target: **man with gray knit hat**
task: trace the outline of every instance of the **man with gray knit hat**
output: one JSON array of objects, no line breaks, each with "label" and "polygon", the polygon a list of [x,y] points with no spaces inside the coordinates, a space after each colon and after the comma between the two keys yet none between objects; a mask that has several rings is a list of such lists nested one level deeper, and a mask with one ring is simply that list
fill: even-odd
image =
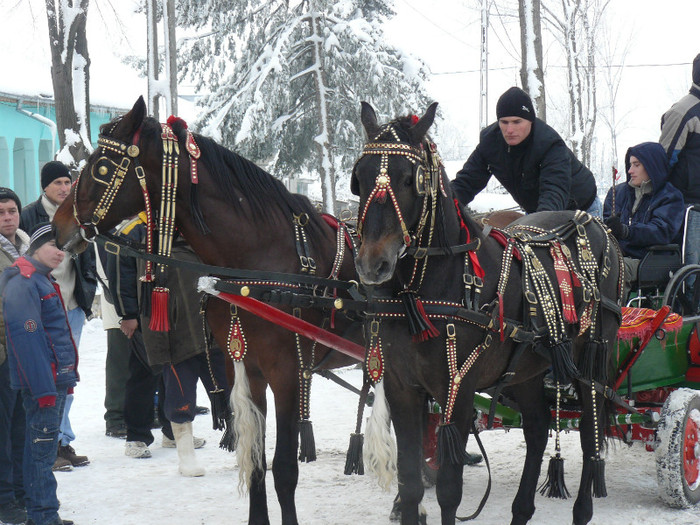
[{"label": "man with gray knit hat", "polygon": [[511,87],[499,98],[496,109],[498,121],[492,124],[481,131],[479,144],[452,182],[452,188],[459,201],[465,205],[470,203],[477,194],[485,188],[491,176],[495,176],[527,214],[539,211],[582,210],[598,216],[602,215],[602,205],[597,196],[596,182],[590,170],[580,162],[555,130],[536,117],[531,98],[521,88]]},{"label": "man with gray knit hat", "polygon": [[[85,251],[76,257],[66,257],[52,273],[60,287],[75,345],[79,346],[82,329],[86,319],[92,315],[91,307],[95,294],[97,282],[94,249]],[[40,223],[51,221],[58,207],[70,194],[72,182],[68,168],[60,161],[50,161],[43,166],[40,177],[43,192],[39,199],[25,207],[21,214],[20,228],[26,231],[32,231]],[[55,466],[55,470],[70,470],[74,467],[89,464],[87,456],[77,456],[70,443],[76,438],[70,423],[69,414],[74,394],[70,393],[66,399],[66,404],[60,430],[58,452]]]}]

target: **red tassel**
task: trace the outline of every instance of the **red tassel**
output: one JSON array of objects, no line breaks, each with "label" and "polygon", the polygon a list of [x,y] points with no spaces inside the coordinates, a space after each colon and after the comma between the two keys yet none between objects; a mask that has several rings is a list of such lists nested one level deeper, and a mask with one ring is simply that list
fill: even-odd
[{"label": "red tassel", "polygon": [[174,115],[171,115],[167,120],[167,124],[172,128],[175,123],[179,123],[184,129],[188,129],[187,123],[181,118]]},{"label": "red tassel", "polygon": [[416,299],[416,307],[419,314],[427,326],[426,329],[419,333],[414,335],[413,338],[414,342],[423,342],[438,336],[439,332],[432,323],[428,317],[420,300],[421,299]]},{"label": "red tassel", "polygon": [[152,292],[151,297],[151,317],[149,327],[153,332],[168,332],[170,328],[168,316],[168,309],[169,289],[164,287],[155,287]]},{"label": "red tassel", "polygon": [[420,119],[419,118],[417,115],[413,115],[409,118],[411,118],[411,125],[414,126],[417,124]]}]

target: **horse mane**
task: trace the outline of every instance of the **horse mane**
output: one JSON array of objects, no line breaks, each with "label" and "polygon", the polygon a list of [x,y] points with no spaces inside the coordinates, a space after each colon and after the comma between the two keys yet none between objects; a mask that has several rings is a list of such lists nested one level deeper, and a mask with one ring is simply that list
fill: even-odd
[{"label": "horse mane", "polygon": [[[291,222],[292,214],[306,213],[310,219],[309,224],[317,233],[321,231],[321,219],[319,213],[307,197],[289,192],[281,181],[251,161],[231,151],[208,137],[196,133],[193,134],[201,152],[199,162],[203,163],[223,196],[234,206],[238,205],[239,200],[237,192],[242,193],[249,204],[252,215],[251,219],[271,223],[275,222],[276,216],[270,212],[270,205],[276,205]],[[162,151],[162,144],[160,139],[161,125],[151,117],[144,119],[141,135],[143,140],[152,140],[157,143],[160,151]],[[184,128],[173,126],[181,148],[185,146]]]}]

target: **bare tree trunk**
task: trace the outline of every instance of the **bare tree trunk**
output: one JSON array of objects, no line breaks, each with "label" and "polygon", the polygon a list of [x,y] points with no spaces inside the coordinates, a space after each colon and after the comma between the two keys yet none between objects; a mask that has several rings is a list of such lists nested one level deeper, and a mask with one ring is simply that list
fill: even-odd
[{"label": "bare tree trunk", "polygon": [[319,176],[321,181],[323,212],[334,214],[336,205],[335,186],[335,169],[330,140],[330,126],[328,114],[327,85],[323,63],[323,35],[321,31],[317,12],[312,10],[310,18],[310,38],[312,42],[312,65],[315,84],[316,107],[319,133],[314,139],[319,153]]},{"label": "bare tree trunk", "polygon": [[546,121],[546,109],[544,75],[542,65],[542,44],[540,6],[540,0],[518,0],[519,10],[521,41],[521,68],[520,72],[523,89],[532,97],[537,116]]},{"label": "bare tree trunk", "polygon": [[[86,34],[86,23],[89,0],[79,0],[76,6],[74,0],[67,0],[66,4],[61,2],[57,8],[55,0],[46,0],[46,6],[52,62],[51,71],[54,94],[57,127],[60,149],[56,158],[68,166],[75,176],[92,150],[90,139],[89,68],[90,64]],[[63,8],[65,4],[74,11],[66,14]]]}]

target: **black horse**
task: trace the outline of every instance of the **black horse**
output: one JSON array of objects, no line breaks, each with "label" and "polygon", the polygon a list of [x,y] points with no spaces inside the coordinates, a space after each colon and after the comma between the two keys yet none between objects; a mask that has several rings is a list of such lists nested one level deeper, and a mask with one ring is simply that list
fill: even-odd
[{"label": "black horse", "polygon": [[[599,454],[604,438],[603,397],[593,394],[594,380],[606,382],[610,347],[619,326],[620,253],[600,222],[583,212],[536,213],[522,218],[500,235],[508,246],[506,256],[497,235],[488,237],[453,198],[435,147],[426,137],[438,104],[432,104],[423,117],[401,117],[381,127],[370,104],[362,103],[362,121],[369,140],[352,174],[351,188],[360,198],[358,230],[362,240],[355,264],[362,282],[388,296],[386,309],[377,307],[366,328],[370,348],[366,363],[370,379],[383,382],[398,447],[397,466],[402,524],[418,524],[423,488],[421,480],[422,405],[431,396],[444,408],[439,449],[441,464],[437,478],[437,495],[444,524],[454,524],[462,494],[463,454],[472,421],[474,392],[488,389],[507,376],[503,393],[516,402],[521,410],[527,453],[520,485],[512,507],[512,524],[525,524],[535,512],[534,499],[552,415],[544,386],[545,375],[551,367],[560,386],[573,377],[584,412],[580,433],[584,459],[580,487],[573,512],[575,524],[588,523],[592,516],[592,495],[604,496],[603,462]],[[550,463],[548,486],[551,494],[564,496],[562,461],[558,454]],[[371,453],[365,464],[383,469],[392,462]],[[522,260],[512,260],[516,251]]]}]

